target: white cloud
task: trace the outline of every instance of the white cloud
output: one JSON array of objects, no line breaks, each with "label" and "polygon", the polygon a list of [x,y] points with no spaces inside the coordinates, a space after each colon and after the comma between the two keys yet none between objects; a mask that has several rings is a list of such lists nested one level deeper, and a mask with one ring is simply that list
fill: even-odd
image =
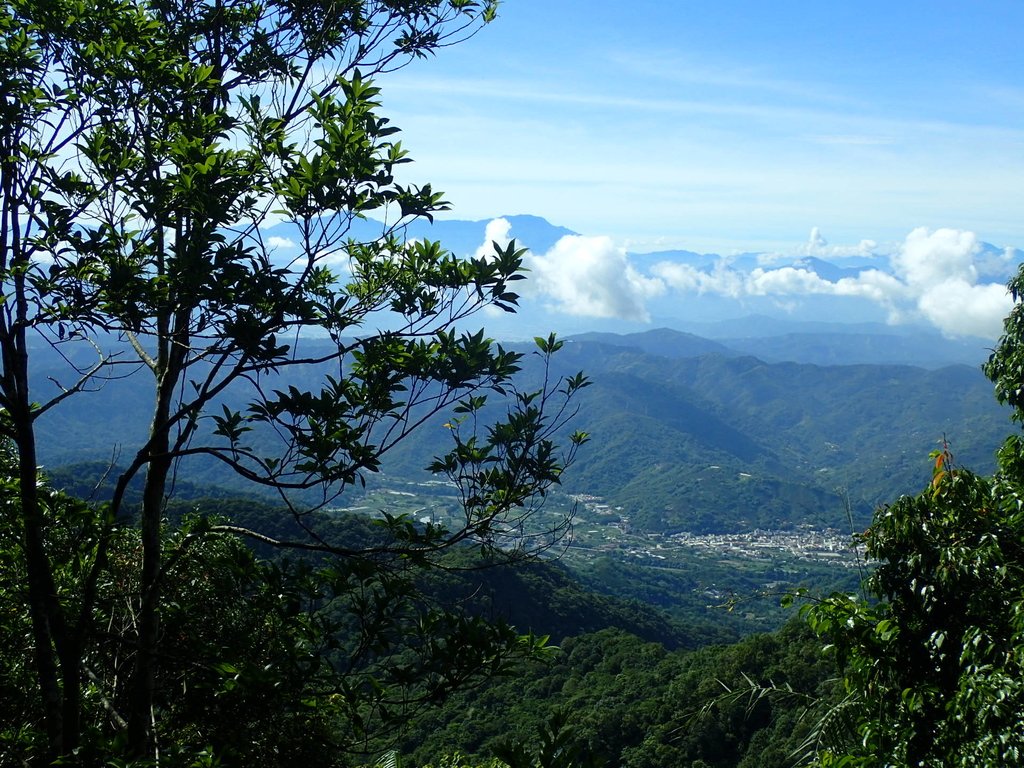
[{"label": "white cloud", "polygon": [[[1002,331],[1002,321],[1012,304],[1003,282],[979,282],[979,264],[991,266],[993,255],[985,251],[974,233],[962,230],[917,228],[910,233],[889,259],[893,274],[877,269],[863,270],[857,276],[831,281],[802,266],[766,267],[767,259],[749,273],[734,269],[724,260],[717,263],[711,271],[704,271],[685,263],[663,262],[653,265],[651,272],[672,290],[682,293],[709,293],[738,299],[748,295],[778,299],[812,295],[829,295],[865,298],[887,309],[891,323],[923,318],[948,336],[971,335],[994,338]],[[876,255],[877,243],[864,239],[855,249],[830,247],[815,227],[801,253],[825,255]],[[1005,268],[1011,266],[1015,253],[1004,252],[995,257]]]},{"label": "white cloud", "polygon": [[824,280],[812,271],[790,267],[785,267],[780,269],[768,270],[757,268],[751,272],[746,282],[746,293],[759,296],[802,295],[829,293],[834,293],[834,284]]},{"label": "white cloud", "polygon": [[[523,264],[529,269],[528,279],[516,287],[526,296],[545,302],[551,309],[573,315],[649,322],[648,301],[669,291],[680,294],[714,295],[740,300],[746,297],[765,297],[782,308],[795,309],[801,297],[815,295],[860,298],[884,307],[891,323],[926,320],[947,335],[998,336],[1011,303],[1002,281],[1016,262],[1017,251],[998,251],[982,245],[974,233],[962,230],[914,228],[899,245],[882,250],[874,240],[862,240],[854,246],[830,245],[816,226],[795,254],[836,260],[855,256],[877,259],[878,268],[864,269],[855,275],[831,281],[799,261],[776,268],[771,265],[789,257],[762,254],[757,266],[749,271],[736,267],[728,257],[721,258],[708,270],[680,260],[655,263],[646,276],[633,266],[625,250],[607,237],[564,236],[545,255],[527,254]],[[503,247],[511,240],[509,220],[500,218],[488,222],[482,244],[474,252],[477,258],[492,255],[494,242]]]},{"label": "white cloud", "polygon": [[891,262],[895,273],[910,286],[926,290],[931,286],[953,279],[958,279],[972,285],[978,279],[974,259],[980,248],[976,235],[971,232],[949,229],[941,229],[931,232],[926,228],[920,227],[911,232],[898,252],[892,256]]},{"label": "white cloud", "polygon": [[813,227],[810,233],[808,242],[804,248],[804,252],[809,255],[815,255],[821,253],[828,244],[827,240],[822,236],[818,227]]},{"label": "white cloud", "polygon": [[[624,249],[614,245],[611,239],[604,237],[564,236],[544,255],[528,253],[523,263],[528,269],[527,280],[515,287],[522,293],[546,301],[553,309],[573,315],[647,321],[649,317],[645,305],[646,299],[664,292],[665,287],[660,280],[643,276],[630,264]],[[486,225],[483,241],[474,253],[474,258],[486,258],[494,254],[494,243],[504,248],[510,242],[511,224],[506,218],[495,218]]]},{"label": "white cloud", "polygon": [[278,236],[272,236],[267,239],[267,243],[271,248],[290,249],[295,248],[296,244],[290,239]]},{"label": "white cloud", "polygon": [[901,250],[891,258],[896,275],[902,278],[915,298],[918,310],[927,320],[948,335],[978,335],[992,338],[1000,333],[1003,319],[1013,304],[1003,283],[978,284],[978,270],[975,262],[981,248],[975,233],[949,229],[940,229],[932,232],[923,227],[910,232]]},{"label": "white cloud", "polygon": [[506,218],[497,218],[488,222],[485,229],[484,239],[480,246],[475,251],[474,258],[488,258],[494,255],[494,244],[496,243],[503,248],[509,244],[510,240],[511,224]]},{"label": "white cloud", "polygon": [[573,315],[646,321],[650,320],[644,301],[665,291],[662,280],[643,276],[630,263],[624,249],[617,247],[608,237],[587,237],[574,235],[562,237],[544,256],[528,255],[526,265],[530,270],[526,290],[547,300],[554,309]]},{"label": "white cloud", "polygon": [[673,262],[660,262],[651,267],[651,272],[669,287],[681,292],[695,292],[701,294],[715,294],[737,299],[748,293],[745,274],[730,268],[728,260],[722,259],[717,262],[711,272],[702,271],[690,265]]},{"label": "white cloud", "polygon": [[651,272],[665,283],[668,287],[680,292],[694,292],[701,293],[705,292],[704,285],[707,275],[691,265],[672,262],[659,262],[652,267]]},{"label": "white cloud", "polygon": [[878,255],[879,244],[873,239],[863,239],[855,245],[830,245],[828,241],[823,235],[819,227],[811,228],[807,242],[795,250],[763,252],[757,255],[757,261],[762,266],[770,266],[781,261],[793,260],[794,253],[801,256],[810,256],[828,260],[833,259],[840,259],[849,257],[872,258]]},{"label": "white cloud", "polygon": [[834,285],[836,295],[866,298],[891,308],[894,304],[908,299],[912,294],[906,285],[894,276],[880,270],[873,269],[861,272],[856,278],[844,278],[837,281]]},{"label": "white cloud", "polygon": [[864,256],[874,255],[874,252],[878,245],[876,241],[869,239],[862,239],[855,248],[853,252],[854,254]]},{"label": "white cloud", "polygon": [[922,314],[934,325],[947,335],[973,335],[991,338],[998,336],[1002,329],[1002,322],[1012,305],[1006,286],[998,284],[972,285],[960,279],[952,279],[932,287],[919,298],[918,306]]},{"label": "white cloud", "polygon": [[[830,245],[823,235],[818,227],[812,227],[808,240],[798,252],[804,255],[813,256],[825,259],[829,259],[849,257],[867,257],[874,256],[879,243],[870,239],[863,239],[854,246],[844,245]],[[776,260],[780,257],[776,255]]]}]

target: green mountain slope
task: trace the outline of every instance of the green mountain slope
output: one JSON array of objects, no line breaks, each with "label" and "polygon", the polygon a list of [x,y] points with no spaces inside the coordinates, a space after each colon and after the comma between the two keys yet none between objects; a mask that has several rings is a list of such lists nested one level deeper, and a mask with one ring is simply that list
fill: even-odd
[{"label": "green mountain slope", "polygon": [[602,496],[634,517],[634,523],[653,529],[713,530],[804,522],[842,524],[843,516],[836,489],[848,493],[858,515],[865,519],[873,506],[920,487],[928,478],[927,455],[946,435],[959,462],[982,469],[991,466],[995,449],[1011,428],[1007,412],[994,402],[991,385],[978,370],[957,365],[933,371],[907,366],[823,366],[789,363],[770,364],[753,357],[702,356],[681,358],[655,355],[643,350],[579,341],[567,345],[558,363],[566,371],[584,368],[594,381],[582,404],[580,423],[594,438],[565,483],[570,490]]},{"label": "green mountain slope", "polygon": [[[580,412],[573,426],[593,435],[563,482],[566,492],[599,496],[617,508],[634,529],[654,531],[726,531],[802,524],[845,526],[845,513],[836,489],[848,496],[858,520],[865,520],[874,506],[921,487],[928,479],[927,455],[946,436],[958,461],[984,472],[991,467],[993,452],[1011,428],[1006,412],[995,403],[990,383],[978,371],[964,365],[930,370],[906,366],[876,365],[817,366],[702,353],[705,346],[688,336],[664,331],[646,337],[621,337],[613,344],[576,338],[555,357],[556,375],[585,371],[593,382],[579,400]],[[39,420],[42,461],[51,468],[83,461],[124,462],[133,456],[150,412],[144,377],[110,381],[97,391],[75,397]],[[424,478],[423,466],[449,446],[443,415],[425,425],[387,458],[383,479]],[[184,464],[178,478],[194,484],[241,487],[229,472],[211,461]],[[542,377],[530,354],[525,355],[521,387],[528,389]],[[45,377],[65,378],[56,357],[36,386],[54,386]],[[290,376],[311,380],[323,373],[313,368],[291,372]],[[243,408],[244,392],[227,393],[226,400]],[[501,402],[491,395],[491,413],[501,412]],[[285,378],[273,386],[288,386]]]}]

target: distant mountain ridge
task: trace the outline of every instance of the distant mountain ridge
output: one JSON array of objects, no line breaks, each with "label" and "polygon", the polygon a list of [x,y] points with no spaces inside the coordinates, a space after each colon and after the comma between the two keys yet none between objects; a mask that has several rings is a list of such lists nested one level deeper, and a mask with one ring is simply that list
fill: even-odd
[{"label": "distant mountain ridge", "polygon": [[[428,239],[441,242],[446,249],[460,256],[472,255],[485,242],[486,228],[493,219],[471,221],[455,219],[436,218],[433,222],[419,218],[402,228],[405,237],[412,239]],[[518,244],[538,252],[546,252],[562,237],[578,234],[570,229],[552,224],[541,217],[526,214],[500,216],[510,224],[510,236],[516,239]],[[354,219],[348,235],[357,240],[370,240],[379,237],[385,227],[384,223],[372,218]],[[294,225],[282,223],[268,228],[265,232],[265,236],[298,242]]]},{"label": "distant mountain ridge", "polygon": [[909,328],[895,328],[873,324],[795,323],[759,316],[702,325],[707,336],[665,328],[626,334],[592,332],[572,335],[571,340],[603,343],[608,345],[632,347],[667,357],[696,357],[706,354],[717,354],[724,357],[753,356],[770,363],[791,362],[819,365],[849,365],[872,364],[908,365],[931,369],[954,365],[978,366],[988,356],[990,343],[980,339],[948,339],[935,332]]},{"label": "distant mountain ridge", "polygon": [[[594,382],[581,393],[579,416],[571,426],[593,435],[563,482],[565,491],[602,496],[641,531],[717,531],[844,523],[837,489],[844,489],[861,521],[875,505],[923,487],[929,478],[927,454],[945,434],[959,462],[983,471],[992,467],[994,451],[1012,429],[1007,412],[995,403],[992,387],[976,367],[954,366],[934,370],[902,365],[818,365],[789,362],[773,363],[728,349],[721,343],[668,329],[614,338],[597,334],[571,339],[555,357],[553,374],[571,375],[582,369]],[[112,380],[99,390],[72,399],[38,420],[41,460],[48,467],[134,455],[151,413],[147,378]],[[426,479],[423,467],[449,447],[442,414],[389,454],[384,468],[389,477]],[[181,468],[181,481],[198,485],[223,485],[233,478],[216,463],[194,461]],[[526,353],[520,385],[526,389],[537,386],[542,375],[533,356]],[[62,362],[54,353],[51,366],[40,367],[39,388],[63,379]],[[285,374],[275,386],[314,381],[318,371],[306,368]],[[245,408],[244,393],[226,393],[234,408]],[[495,395],[491,407],[502,408]]]},{"label": "distant mountain ridge", "polygon": [[[577,427],[595,436],[565,479],[565,490],[603,496],[641,530],[741,530],[745,527],[835,523],[840,517],[837,488],[848,494],[860,520],[877,504],[919,489],[928,480],[926,454],[947,434],[959,461],[983,471],[991,466],[994,451],[1012,427],[978,368],[993,343],[980,339],[948,340],[933,330],[865,321],[843,323],[844,313],[829,309],[835,297],[817,296],[829,321],[807,320],[764,302],[740,306],[723,297],[703,297],[691,307],[667,301],[659,307],[672,314],[656,324],[572,317],[582,332],[571,336],[554,364],[562,374],[584,370],[595,384],[584,392]],[[115,380],[44,415],[39,421],[41,460],[49,467],[132,456],[150,418],[150,394],[142,383]],[[471,321],[494,338],[520,340],[548,332],[566,317],[547,310],[540,300],[524,299],[521,314],[497,316],[482,313]],[[469,255],[482,245],[489,221],[441,220],[410,225],[407,236],[437,238],[454,251]],[[443,419],[389,455],[386,470],[397,475],[419,473],[434,455],[445,450]],[[534,216],[510,216],[510,235],[540,251],[575,233]],[[32,384],[38,393],[51,392],[55,382],[71,380],[57,355]],[[180,477],[199,486],[223,481],[216,469],[194,463]],[[790,261],[824,274],[837,265],[805,255]],[[353,237],[371,237],[381,223],[364,220],[354,222]],[[282,248],[295,247],[286,228],[268,230]],[[713,269],[717,256],[672,252]],[[732,265],[758,265],[759,254],[731,257]],[[539,376],[527,354],[523,386]],[[643,254],[634,259],[639,269],[665,254]],[[987,245],[985,253],[1006,267],[999,250]]]},{"label": "distant mountain ridge", "polygon": [[[893,317],[924,319],[910,298],[900,308],[890,303],[907,292],[906,276],[897,275],[892,261],[897,254],[847,253],[803,246],[791,254],[765,253],[715,254],[678,249],[640,253],[624,251],[606,238],[583,235],[534,215],[500,215],[507,225],[488,231],[495,219],[414,221],[402,230],[406,238],[436,240],[460,257],[490,251],[490,239],[507,235],[529,251],[527,281],[517,286],[521,304],[516,315],[488,315],[485,324],[493,338],[522,341],[554,330],[561,334],[639,332],[664,327],[720,341],[740,353],[759,355],[771,361],[791,360],[821,364],[864,363],[907,363],[935,368],[954,363],[978,365],[986,358],[993,341],[962,336],[974,328],[951,326],[962,338],[945,339],[930,325],[888,325]],[[1005,283],[1024,258],[1021,251],[977,242],[971,268],[979,283]],[[264,236],[286,261],[300,240],[294,226],[283,222],[264,231]],[[349,234],[358,241],[378,237],[386,225],[370,218],[353,220]],[[837,343],[822,333],[865,333],[874,337],[846,343],[842,354],[830,349]],[[763,345],[750,339],[788,336]],[[884,301],[875,294],[877,285],[887,286]],[[578,239],[555,250],[562,238]],[[864,278],[870,270],[884,275]],[[624,297],[628,300],[610,301],[609,297]]]},{"label": "distant mountain ridge", "polygon": [[666,328],[629,334],[618,334],[594,332],[573,335],[567,338],[571,342],[590,342],[612,346],[620,346],[638,349],[652,354],[675,358],[694,357],[710,354],[717,354],[725,356],[737,356],[741,353],[725,344],[689,333]]}]

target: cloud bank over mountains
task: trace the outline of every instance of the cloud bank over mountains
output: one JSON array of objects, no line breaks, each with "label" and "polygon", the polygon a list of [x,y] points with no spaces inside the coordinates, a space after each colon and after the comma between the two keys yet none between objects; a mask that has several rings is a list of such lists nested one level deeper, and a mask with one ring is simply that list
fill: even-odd
[{"label": "cloud bank over mountains", "polygon": [[[886,250],[868,239],[850,247],[830,246],[816,227],[806,244],[796,255],[746,254],[739,257],[706,257],[679,251],[660,254],[631,254],[605,236],[563,235],[544,253],[529,253],[524,263],[531,270],[521,293],[543,303],[548,310],[575,316],[649,322],[652,300],[684,301],[695,296],[714,296],[741,301],[755,297],[771,299],[778,307],[791,307],[812,296],[863,299],[883,309],[890,323],[927,322],[948,336],[997,337],[1012,303],[1005,281],[1015,272],[1022,255],[1015,249],[1000,250],[981,242],[972,231],[916,228],[901,242]],[[508,219],[491,220],[478,255],[490,250],[492,241],[507,245],[512,234]]]}]

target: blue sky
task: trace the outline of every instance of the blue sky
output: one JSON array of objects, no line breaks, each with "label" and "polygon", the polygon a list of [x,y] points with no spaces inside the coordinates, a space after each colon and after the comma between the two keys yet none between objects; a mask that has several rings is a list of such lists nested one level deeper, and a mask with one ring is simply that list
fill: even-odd
[{"label": "blue sky", "polygon": [[403,141],[416,161],[409,175],[445,191],[458,218],[481,219],[503,214],[532,213],[588,235],[606,235],[633,252],[678,247],[701,251],[792,250],[805,243],[813,226],[831,243],[853,246],[862,240],[899,243],[916,227],[964,229],[1001,246],[1024,246],[1024,62],[1019,35],[1024,26],[1024,2],[652,2],[506,0],[496,21],[473,39],[381,80],[386,111],[404,131]]}]

